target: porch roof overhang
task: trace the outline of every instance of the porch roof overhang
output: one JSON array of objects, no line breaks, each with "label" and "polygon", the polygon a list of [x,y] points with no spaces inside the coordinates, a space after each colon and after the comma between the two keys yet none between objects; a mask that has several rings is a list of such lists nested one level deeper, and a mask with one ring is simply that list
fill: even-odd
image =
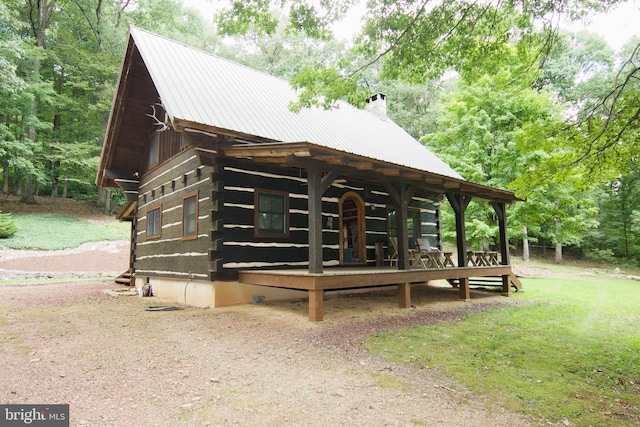
[{"label": "porch roof overhang", "polygon": [[313,166],[336,172],[343,176],[357,176],[361,179],[378,183],[383,181],[394,182],[403,182],[437,194],[456,193],[482,200],[509,203],[520,200],[513,192],[438,174],[365,157],[321,146],[308,142],[296,143],[264,143],[231,145],[219,147],[216,152],[202,148],[195,148],[201,155],[201,161],[207,164],[207,158],[212,158],[218,156],[240,159],[250,159],[255,162],[290,168],[307,168]]}]

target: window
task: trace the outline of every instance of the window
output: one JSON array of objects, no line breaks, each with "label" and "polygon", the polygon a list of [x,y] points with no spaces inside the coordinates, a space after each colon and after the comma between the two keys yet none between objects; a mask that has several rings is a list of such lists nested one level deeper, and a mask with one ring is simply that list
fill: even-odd
[{"label": "window", "polygon": [[148,210],[146,218],[146,234],[147,238],[159,238],[161,235],[161,206]]},{"label": "window", "polygon": [[182,237],[186,239],[193,239],[197,238],[198,209],[198,193],[196,192],[184,197],[182,206],[183,210],[183,218]]},{"label": "window", "polygon": [[[415,242],[415,239],[421,237],[421,232],[420,210],[408,208],[407,224],[409,245],[411,248]],[[396,209],[389,207],[387,213],[387,222],[388,232],[390,237],[397,237]]]},{"label": "window", "polygon": [[255,202],[255,232],[257,236],[278,236],[285,237],[289,234],[288,227],[288,195],[284,193],[260,191],[256,191]]},{"label": "window", "polygon": [[159,162],[159,133],[157,132],[152,135],[149,141],[148,152],[148,161],[147,168],[150,169]]}]

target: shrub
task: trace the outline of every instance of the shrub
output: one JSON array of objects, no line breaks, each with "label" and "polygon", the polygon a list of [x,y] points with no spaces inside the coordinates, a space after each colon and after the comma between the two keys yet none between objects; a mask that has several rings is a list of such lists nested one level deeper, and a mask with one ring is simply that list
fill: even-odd
[{"label": "shrub", "polygon": [[16,233],[18,229],[14,222],[14,221],[10,213],[4,213],[0,212],[0,238],[7,238],[11,236]]},{"label": "shrub", "polygon": [[616,259],[614,254],[611,249],[604,249],[590,248],[592,249],[585,250],[585,254],[586,258],[594,261],[599,262],[615,263]]}]

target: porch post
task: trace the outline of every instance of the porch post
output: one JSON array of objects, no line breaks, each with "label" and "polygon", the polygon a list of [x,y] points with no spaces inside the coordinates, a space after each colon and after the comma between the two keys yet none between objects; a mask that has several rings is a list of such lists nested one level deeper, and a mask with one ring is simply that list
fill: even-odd
[{"label": "porch post", "polygon": [[465,301],[469,301],[470,299],[470,286],[469,288],[470,282],[469,277],[463,277],[465,278],[460,278],[459,291],[459,295],[460,299],[464,299]]},{"label": "porch post", "polygon": [[398,269],[403,270],[410,269],[410,262],[408,242],[408,229],[407,224],[408,214],[408,210],[404,203],[400,203],[396,210],[396,225],[398,248]]},{"label": "porch post", "polygon": [[321,274],[323,271],[323,247],[322,224],[322,196],[336,178],[339,174],[333,170],[323,177],[319,165],[315,164],[311,164],[307,169],[308,193],[308,221],[309,229],[308,233],[309,251],[309,273],[314,273]]},{"label": "porch post", "polygon": [[411,308],[411,298],[410,293],[411,289],[410,287],[410,283],[402,283],[398,285],[399,295],[399,308]]},{"label": "porch post", "polygon": [[510,258],[508,244],[507,220],[506,211],[506,203],[502,202],[490,202],[495,211],[498,218],[499,225],[500,241],[501,265],[510,265]]},{"label": "porch post", "polygon": [[416,189],[403,183],[399,183],[399,189],[390,183],[383,181],[382,183],[392,200],[396,208],[396,226],[398,246],[398,270],[405,270],[410,269],[410,261],[408,241],[408,229],[407,225],[408,215],[408,206],[411,199],[415,193]]},{"label": "porch post", "polygon": [[309,316],[309,320],[313,322],[318,322],[323,321],[323,290],[318,290],[314,289],[308,291]]},{"label": "porch post", "polygon": [[468,262],[466,247],[465,211],[472,198],[458,193],[446,193],[447,198],[454,211],[456,220],[456,232],[457,244],[458,266],[460,267],[466,267]]},{"label": "porch post", "polygon": [[320,188],[321,184],[321,173],[319,167],[313,166],[308,168],[308,221],[309,229],[308,233],[309,247],[309,273],[323,273],[322,232],[322,205]]},{"label": "porch post", "polygon": [[502,278],[502,290],[501,295],[504,296],[510,296],[510,275],[503,275]]}]

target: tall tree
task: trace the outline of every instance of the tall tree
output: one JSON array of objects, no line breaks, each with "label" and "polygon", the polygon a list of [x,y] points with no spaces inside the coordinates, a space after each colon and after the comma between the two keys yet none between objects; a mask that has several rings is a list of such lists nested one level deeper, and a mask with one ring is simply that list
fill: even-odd
[{"label": "tall tree", "polygon": [[[42,56],[39,55],[35,56],[33,67],[33,81],[36,83],[41,80],[41,73],[42,59],[46,56],[47,38],[47,32],[53,16],[57,9],[56,6],[57,0],[27,0],[27,5],[26,12],[28,16],[28,22],[30,30],[30,36],[35,43],[36,48],[42,52]],[[35,203],[33,175],[30,173],[25,176],[25,186],[22,198],[22,202],[31,204]],[[36,142],[37,134],[37,130],[35,126],[30,126],[28,132],[29,141]],[[39,103],[34,99],[32,105],[33,114],[38,114]]]},{"label": "tall tree", "polygon": [[[436,131],[423,136],[421,140],[467,179],[493,186],[505,188],[513,187],[524,172],[537,166],[540,161],[550,155],[543,149],[560,143],[557,132],[562,126],[561,109],[549,94],[516,82],[515,76],[523,73],[523,65],[518,63],[518,55],[511,55],[511,62],[505,57],[505,64],[490,75],[477,76],[473,82],[459,81],[458,90],[446,97],[436,123]],[[546,237],[556,245],[557,261],[562,261],[562,245],[578,242],[586,229],[596,224],[590,221],[595,212],[589,209],[587,203],[573,191],[573,182],[548,182],[533,189],[518,187],[524,196],[535,196],[532,200],[521,204],[509,213],[510,235],[523,238],[526,243],[532,232],[534,237]],[[482,204],[472,204],[467,212],[468,232],[471,241],[477,248],[496,243],[496,228],[489,225],[496,223],[495,214],[489,206]],[[533,141],[529,145],[522,141]],[[528,233],[523,232],[526,224]]]},{"label": "tall tree", "polygon": [[[441,76],[447,70],[454,69],[468,80],[479,74],[495,72],[500,66],[503,56],[513,48],[535,70],[541,65],[557,39],[559,24],[563,18],[579,19],[593,12],[603,12],[622,0],[571,1],[567,0],[526,1],[518,0],[509,2],[461,0],[445,0],[435,3],[425,0],[406,0],[398,1],[370,0],[363,30],[353,45],[351,59],[323,69],[305,70],[292,83],[302,89],[297,108],[313,105],[331,107],[336,99],[345,99],[357,105],[363,104],[363,71],[373,67],[380,69],[380,79],[416,84]],[[579,148],[572,157],[566,156],[564,168],[573,164],[585,163],[594,169],[613,166],[622,158],[619,153],[623,145],[624,156],[636,151],[635,136],[640,110],[634,96],[638,73],[636,49],[628,56],[617,77],[583,118],[574,125],[583,135],[573,143]],[[341,16],[351,2],[347,0],[333,0],[311,5],[303,0],[277,1],[234,0],[231,7],[218,16],[219,29],[227,34],[243,33],[256,26],[271,35],[277,26],[269,7],[285,5],[290,8],[290,28],[326,37],[331,21]],[[515,79],[535,77],[529,72]]]},{"label": "tall tree", "polygon": [[[11,1],[0,4],[0,21],[3,30],[0,34],[0,59],[3,71],[0,83],[0,166],[3,170],[3,191],[8,192],[14,185],[17,193],[22,193],[22,181],[26,182],[28,190],[32,191],[31,178],[39,173],[32,159],[38,150],[35,140],[35,133],[48,129],[49,125],[38,117],[36,106],[50,104],[52,97],[51,85],[41,79],[38,71],[43,55],[43,49],[38,47],[31,37],[25,37],[29,32],[26,22],[20,14],[23,10],[19,7],[22,2]],[[26,201],[31,201],[32,197],[27,197]]]}]

